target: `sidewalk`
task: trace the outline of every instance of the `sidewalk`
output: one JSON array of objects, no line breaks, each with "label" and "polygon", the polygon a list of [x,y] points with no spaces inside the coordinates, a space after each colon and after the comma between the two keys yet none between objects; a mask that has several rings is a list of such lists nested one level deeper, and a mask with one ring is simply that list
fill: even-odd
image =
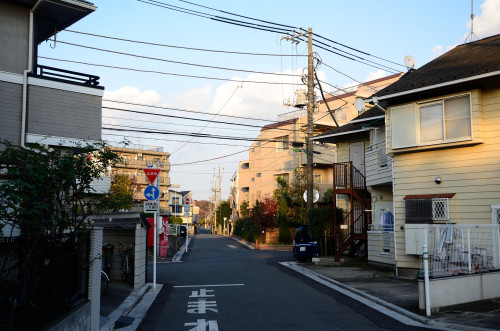
[{"label": "sidewalk", "polygon": [[429,317],[419,314],[418,287],[417,279],[404,279],[395,277],[393,272],[382,271],[370,266],[365,262],[348,262],[340,266],[324,265],[316,265],[311,263],[286,262],[282,264],[330,287],[345,290],[355,296],[370,300],[368,306],[378,305],[418,322],[431,326],[462,330],[500,330],[500,299],[486,300],[479,303],[464,305],[445,311],[441,311]]}]

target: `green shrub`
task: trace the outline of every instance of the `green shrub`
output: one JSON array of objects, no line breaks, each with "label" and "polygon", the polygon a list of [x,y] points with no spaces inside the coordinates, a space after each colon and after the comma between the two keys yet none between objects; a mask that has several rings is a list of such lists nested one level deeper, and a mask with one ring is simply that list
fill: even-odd
[{"label": "green shrub", "polygon": [[287,218],[286,216],[288,211],[287,201],[286,201],[285,197],[282,196],[280,200],[279,213],[279,242],[283,244],[289,244],[291,241],[291,237],[290,230]]}]

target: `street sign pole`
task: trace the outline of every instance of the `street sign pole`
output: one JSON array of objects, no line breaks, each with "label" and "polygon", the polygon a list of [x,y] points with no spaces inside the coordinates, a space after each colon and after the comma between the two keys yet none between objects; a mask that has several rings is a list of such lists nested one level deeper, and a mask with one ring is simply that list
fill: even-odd
[{"label": "street sign pole", "polygon": [[[157,251],[158,237],[157,239],[158,233],[158,214],[159,208],[154,210],[153,233],[153,293],[156,293],[156,265],[157,261],[156,260]],[[151,185],[155,185],[157,190],[158,194],[155,200],[158,207],[159,207],[159,181],[158,176],[161,170],[157,169],[153,169],[152,170],[153,166],[149,166],[144,171]],[[156,185],[154,184],[156,180]],[[146,198],[150,199],[147,196]]]}]

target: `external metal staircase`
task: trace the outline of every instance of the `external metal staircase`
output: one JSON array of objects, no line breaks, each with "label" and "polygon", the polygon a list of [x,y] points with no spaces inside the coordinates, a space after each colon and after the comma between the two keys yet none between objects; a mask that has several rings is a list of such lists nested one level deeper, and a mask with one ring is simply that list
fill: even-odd
[{"label": "external metal staircase", "polygon": [[347,196],[347,201],[346,212],[342,219],[334,212],[334,252],[336,261],[340,261],[340,257],[347,252],[349,256],[353,256],[361,252],[367,245],[367,232],[368,226],[371,222],[371,213],[365,211],[370,209],[370,195],[366,187],[366,180],[364,175],[357,169],[353,166],[352,162],[347,162],[343,163],[335,163],[333,170],[333,205],[337,206],[337,196],[342,195]]}]

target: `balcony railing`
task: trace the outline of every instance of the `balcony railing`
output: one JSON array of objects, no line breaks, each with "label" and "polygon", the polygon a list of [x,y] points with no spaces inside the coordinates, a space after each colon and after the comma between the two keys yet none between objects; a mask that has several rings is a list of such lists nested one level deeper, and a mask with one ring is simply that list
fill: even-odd
[{"label": "balcony railing", "polygon": [[99,86],[99,76],[81,73],[62,69],[41,65],[36,65],[36,71],[35,76],[47,79],[68,83],[71,83],[85,86],[103,89],[103,87]]},{"label": "balcony railing", "polygon": [[150,145],[134,144],[126,144],[122,142],[108,141],[107,144],[111,146],[123,148],[135,149],[147,151],[162,152],[163,152],[163,147],[154,146]]}]

